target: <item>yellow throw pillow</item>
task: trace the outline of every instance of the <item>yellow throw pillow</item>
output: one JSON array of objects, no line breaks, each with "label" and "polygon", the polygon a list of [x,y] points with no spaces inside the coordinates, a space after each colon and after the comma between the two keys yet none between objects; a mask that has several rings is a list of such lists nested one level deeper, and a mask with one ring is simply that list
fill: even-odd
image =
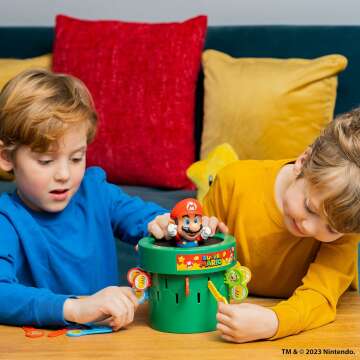
[{"label": "yellow throw pillow", "polygon": [[220,169],[234,161],[239,160],[233,148],[227,142],[218,146],[212,151],[208,155],[206,159],[198,161],[194,163],[187,169],[186,173],[189,179],[196,185],[197,189],[197,199],[201,202],[209,189],[209,185],[210,181],[214,181],[216,175]]},{"label": "yellow throw pillow", "polygon": [[213,50],[206,50],[202,58],[205,77],[204,84],[204,123],[201,148],[201,159],[205,158],[217,145],[226,142],[232,146],[240,159],[275,159],[296,157],[318,136],[322,128],[332,119],[335,104],[337,84],[337,74],[347,66],[347,59],[341,55],[330,55],[311,60],[305,59],[240,58],[234,58],[224,53]]},{"label": "yellow throw pillow", "polygon": [[24,59],[18,59],[6,58],[0,59],[0,92],[3,87],[8,81],[19,73],[25,70],[33,68],[44,68],[50,70],[51,68],[52,56],[51,54],[47,54],[41,56],[32,58]]},{"label": "yellow throw pillow", "polygon": [[[8,81],[19,73],[25,70],[33,68],[45,68],[50,70],[51,68],[52,54],[47,54],[41,56],[32,58],[24,59],[20,59],[4,58],[0,59],[0,92],[3,87]],[[13,176],[4,171],[0,169],[0,180],[12,180]]]}]

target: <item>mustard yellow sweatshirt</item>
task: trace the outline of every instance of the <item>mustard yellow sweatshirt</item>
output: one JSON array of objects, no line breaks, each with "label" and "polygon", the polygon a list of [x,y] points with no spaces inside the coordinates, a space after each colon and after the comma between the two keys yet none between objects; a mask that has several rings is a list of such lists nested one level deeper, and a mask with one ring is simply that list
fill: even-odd
[{"label": "mustard yellow sweatshirt", "polygon": [[322,243],[313,238],[299,238],[288,232],[283,222],[282,215],[275,202],[275,179],[281,167],[290,160],[241,160],[231,164],[220,171],[204,200],[204,213],[216,216],[228,225],[230,234],[234,235],[237,241],[238,261],[251,269],[252,277],[249,287],[250,293],[261,296],[287,298],[271,308],[276,312],[279,322],[279,328],[273,339],[295,334],[305,330],[321,326],[334,320],[336,315],[336,306],[339,298],[351,284],[357,289],[357,249],[358,235],[346,235],[331,243]]}]

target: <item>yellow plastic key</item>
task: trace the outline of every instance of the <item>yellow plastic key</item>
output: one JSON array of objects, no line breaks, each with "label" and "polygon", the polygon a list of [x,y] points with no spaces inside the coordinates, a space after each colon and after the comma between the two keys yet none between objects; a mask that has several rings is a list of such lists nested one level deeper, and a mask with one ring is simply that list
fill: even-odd
[{"label": "yellow plastic key", "polygon": [[217,301],[222,302],[226,304],[228,304],[228,302],[226,298],[222,295],[220,293],[217,289],[214,284],[210,279],[208,282],[208,287],[211,293]]}]

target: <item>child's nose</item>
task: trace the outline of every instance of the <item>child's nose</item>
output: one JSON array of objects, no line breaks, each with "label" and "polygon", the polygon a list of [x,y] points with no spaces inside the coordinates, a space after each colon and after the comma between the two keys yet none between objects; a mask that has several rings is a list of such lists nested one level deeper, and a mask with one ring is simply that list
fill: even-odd
[{"label": "child's nose", "polygon": [[65,164],[60,164],[56,169],[56,171],[54,177],[56,181],[60,181],[63,182],[68,180],[70,176],[70,174],[69,167]]},{"label": "child's nose", "polygon": [[316,229],[316,225],[314,221],[307,219],[302,222],[302,227],[306,234],[306,235],[310,236],[314,236]]}]

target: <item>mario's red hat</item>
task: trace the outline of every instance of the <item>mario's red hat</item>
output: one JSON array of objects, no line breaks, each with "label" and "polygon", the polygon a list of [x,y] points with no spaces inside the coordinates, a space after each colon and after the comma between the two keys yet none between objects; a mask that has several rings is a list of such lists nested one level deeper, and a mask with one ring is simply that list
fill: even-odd
[{"label": "mario's red hat", "polygon": [[187,198],[178,202],[172,210],[170,216],[174,220],[185,215],[198,215],[202,216],[202,208],[200,203],[195,199],[191,198]]}]

